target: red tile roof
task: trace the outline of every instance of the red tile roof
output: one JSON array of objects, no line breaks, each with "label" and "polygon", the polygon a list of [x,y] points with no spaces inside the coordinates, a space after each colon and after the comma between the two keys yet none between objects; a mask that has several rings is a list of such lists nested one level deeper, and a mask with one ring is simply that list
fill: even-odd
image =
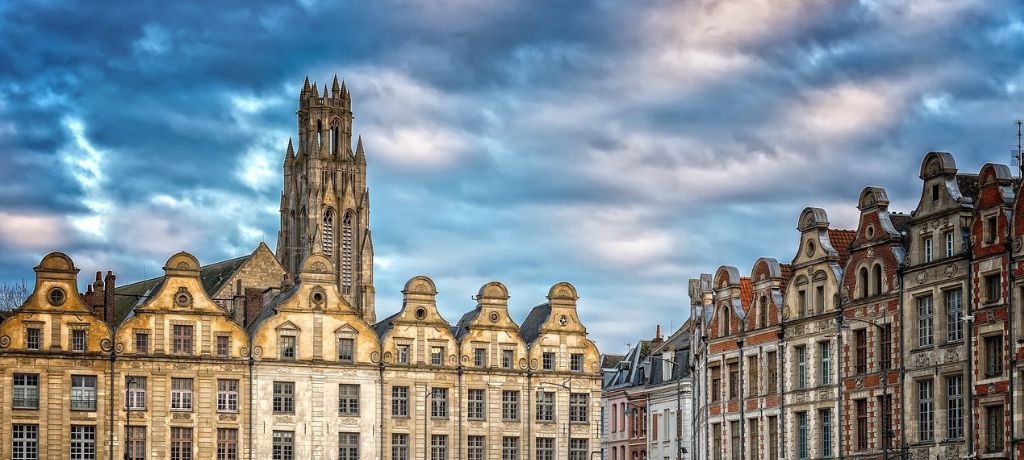
[{"label": "red tile roof", "polygon": [[834,229],[830,228],[828,231],[829,239],[833,248],[839,253],[840,265],[845,266],[850,257],[850,248],[856,236],[856,231],[852,230]]},{"label": "red tile roof", "polygon": [[792,275],[792,265],[788,264],[780,264],[782,279],[782,285],[785,286],[787,285],[789,280]]},{"label": "red tile roof", "polygon": [[751,304],[753,297],[753,291],[752,282],[749,277],[741,277],[740,282],[740,291],[741,303],[744,311],[747,311],[750,304]]}]

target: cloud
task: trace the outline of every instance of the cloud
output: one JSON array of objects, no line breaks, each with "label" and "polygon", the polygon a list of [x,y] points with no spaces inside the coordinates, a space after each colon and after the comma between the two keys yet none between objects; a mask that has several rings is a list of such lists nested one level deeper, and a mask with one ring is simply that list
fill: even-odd
[{"label": "cloud", "polygon": [[569,279],[582,293],[580,313],[601,348],[612,352],[651,334],[655,323],[680,325],[686,315],[686,279],[729,263],[745,273],[760,255],[792,260],[796,243],[795,220],[803,206],[824,206],[835,226],[855,226],[857,194],[865,184],[885,186],[896,207],[907,210],[916,203],[918,161],[928,149],[953,151],[962,170],[974,171],[987,161],[1004,161],[1024,92],[1023,6],[1010,0],[715,1],[577,2],[536,5],[515,2],[454,0],[439,3],[399,0],[378,2],[225,3],[213,13],[205,4],[182,2],[95,9],[63,1],[0,4],[0,62],[0,119],[0,281],[31,277],[30,268],[50,249],[66,250],[84,270],[114,269],[125,282],[154,275],[168,255],[185,248],[207,263],[247,253],[262,239],[275,240],[282,160],[288,138],[296,136],[295,103],[305,75],[322,84],[338,73],[353,94],[355,134],[363,136],[368,163],[380,314],[398,309],[402,284],[415,273],[431,275],[439,285],[441,310],[452,321],[473,305],[470,297],[486,280],[501,279],[513,292],[512,311],[520,320],[556,280]]}]

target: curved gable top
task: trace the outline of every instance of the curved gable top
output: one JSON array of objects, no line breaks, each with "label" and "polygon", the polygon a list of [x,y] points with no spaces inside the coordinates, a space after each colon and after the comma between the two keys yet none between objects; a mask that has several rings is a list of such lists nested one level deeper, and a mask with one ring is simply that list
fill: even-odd
[{"label": "curved gable top", "polygon": [[807,207],[801,212],[797,228],[802,232],[816,228],[821,229],[827,229],[829,225],[827,214],[824,209],[812,207]]},{"label": "curved gable top", "polygon": [[782,270],[781,265],[776,259],[772,258],[760,257],[755,263],[751,271],[751,278],[754,283],[770,279],[778,279],[782,278]]},{"label": "curved gable top", "polygon": [[186,252],[179,252],[169,258],[164,267],[165,275],[156,292],[134,310],[172,310],[179,313],[198,313],[222,315],[227,315],[227,311],[212,300],[204,288],[200,276],[200,264],[194,256]]},{"label": "curved gable top", "polygon": [[953,156],[947,152],[941,152],[931,151],[926,154],[922,161],[919,177],[924,180],[940,175],[951,176],[957,174],[957,168]]},{"label": "curved gable top", "polygon": [[877,207],[887,207],[890,203],[886,192],[883,188],[870,186],[864,188],[860,195],[858,202],[858,209],[862,211]]},{"label": "curved gable top", "polygon": [[[77,276],[79,269],[75,267],[71,258],[62,252],[51,252],[45,256],[34,269],[36,276],[35,285],[33,291],[17,309],[34,310],[62,311],[93,314],[93,310],[89,307],[78,293]],[[50,298],[51,292],[59,288],[61,295]]]},{"label": "curved gable top", "polygon": [[741,278],[738,269],[732,266],[721,266],[716,272],[714,280],[714,288],[722,288],[732,286],[739,286]]},{"label": "curved gable top", "polygon": [[981,169],[979,174],[980,178],[980,184],[982,187],[993,184],[1002,185],[1010,185],[1012,182],[1012,176],[1009,167],[1002,164],[986,163]]}]

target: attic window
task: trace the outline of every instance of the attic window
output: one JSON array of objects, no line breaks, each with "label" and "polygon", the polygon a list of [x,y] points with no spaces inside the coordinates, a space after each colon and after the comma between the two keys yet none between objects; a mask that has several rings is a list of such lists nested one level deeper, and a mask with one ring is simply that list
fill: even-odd
[{"label": "attic window", "polygon": [[939,197],[939,186],[938,184],[934,184],[931,188],[931,198],[933,202],[938,201]]},{"label": "attic window", "polygon": [[987,217],[985,221],[984,228],[985,244],[993,244],[996,242],[997,222],[997,218],[994,214],[993,216]]},{"label": "attic window", "polygon": [[416,309],[415,314],[416,318],[421,320],[425,319],[426,315],[426,311],[423,307]]},{"label": "attic window", "polygon": [[61,288],[55,287],[50,290],[47,297],[49,302],[52,306],[61,306],[65,302],[66,298],[65,292]]}]

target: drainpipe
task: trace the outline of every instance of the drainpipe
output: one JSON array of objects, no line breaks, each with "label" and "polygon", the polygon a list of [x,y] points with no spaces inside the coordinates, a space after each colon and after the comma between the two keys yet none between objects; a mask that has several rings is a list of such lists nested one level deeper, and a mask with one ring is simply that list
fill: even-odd
[{"label": "drainpipe", "polygon": [[527,435],[524,443],[527,454],[526,458],[528,459],[532,458],[531,451],[532,429],[533,417],[531,411],[531,402],[530,398],[532,391],[532,375],[533,377],[532,369],[527,369],[527,390],[525,396],[526,409],[525,412],[527,420],[526,419]]},{"label": "drainpipe", "polygon": [[[1008,331],[1008,347],[1010,351],[1008,358],[1009,362],[1008,370],[1009,384],[1009,421],[1011,437],[1010,450],[1010,456],[1016,455],[1016,450],[1017,438],[1015,418],[1015,399],[1014,395],[1016,364],[1016,343],[1014,339],[1014,328],[1013,295],[1015,279],[1014,270],[1014,261],[1012,240],[1008,240],[1004,245],[1007,252],[1008,266],[1007,272],[1008,276],[1007,303]],[[1007,211],[1008,222],[1012,222],[1012,213]]]},{"label": "drainpipe", "polygon": [[739,351],[739,375],[737,381],[739,386],[738,391],[738,396],[740,407],[740,458],[746,458],[745,445],[745,430],[746,426],[745,411],[745,404],[743,392],[744,387],[743,382],[744,369],[743,365],[745,358],[743,352],[744,339],[741,338],[736,341]]},{"label": "drainpipe", "polygon": [[905,364],[904,325],[903,321],[904,315],[904,283],[905,268],[904,264],[900,264],[897,268],[897,274],[899,282],[899,291],[898,306],[900,322],[898,328],[893,328],[894,331],[898,330],[900,338],[898,342],[898,353],[900,366],[899,371],[899,376],[900,396],[899,400],[900,406],[900,448],[899,452],[902,453],[903,448],[906,444],[906,432],[905,427],[907,422],[906,419],[905,402],[907,390],[905,386],[905,374],[906,368]]},{"label": "drainpipe", "polygon": [[[115,378],[116,352],[112,347],[110,354],[110,368],[108,404],[109,420],[108,426],[109,450],[109,460],[114,460],[114,429],[115,431],[114,422],[115,386],[114,382]],[[114,343],[116,343],[116,334],[114,338]]]},{"label": "drainpipe", "polygon": [[783,454],[780,458],[786,458],[788,454],[786,428],[786,412],[785,410],[788,391],[785,386],[785,379],[780,377],[786,374],[785,360],[786,354],[785,331],[785,314],[779,314],[782,318],[780,322],[780,328],[778,333],[779,345],[779,354],[780,366],[777,368],[782,371],[776,373],[776,384],[780,400],[780,412],[779,421],[780,425],[778,438],[781,442],[781,446]]},{"label": "drainpipe", "polygon": [[[844,459],[844,443],[842,438],[843,424],[843,398],[842,359],[837,359],[837,389],[838,398],[837,403],[836,425],[839,429],[840,436],[837,437],[838,443],[838,456],[839,460]],[[842,327],[843,319],[843,306],[841,301],[837,301],[836,328],[837,353],[836,354],[837,358],[842,357],[843,339]],[[832,433],[829,433],[830,438]]]},{"label": "drainpipe", "polygon": [[253,432],[254,428],[253,423],[253,411],[255,406],[254,399],[254,389],[253,385],[254,381],[254,367],[255,361],[252,355],[252,350],[250,350],[250,355],[248,361],[248,390],[249,394],[248,415],[249,424],[248,429],[248,456],[249,460],[253,460],[254,456],[253,447]]},{"label": "drainpipe", "polygon": [[379,365],[379,431],[379,453],[378,458],[385,458],[384,454],[385,436],[384,417],[385,419],[384,408],[385,398],[384,394],[385,390],[384,383],[385,365],[382,361]]},{"label": "drainpipe", "polygon": [[965,317],[966,321],[966,339],[965,343],[967,359],[967,379],[966,398],[969,417],[966,421],[967,429],[967,458],[975,458],[974,437],[974,410],[973,403],[974,383],[973,344],[974,340],[973,333],[973,312],[974,296],[972,288],[973,280],[973,254],[970,239],[970,228],[962,226],[961,231],[967,264],[967,309]]},{"label": "drainpipe", "polygon": [[709,441],[710,437],[709,426],[709,407],[710,401],[709,401],[706,388],[709,388],[708,377],[708,339],[706,335],[702,335],[701,339],[704,345],[704,350],[703,354],[704,362],[704,370],[705,390],[704,405],[704,418],[703,422],[705,435],[704,436],[705,446],[706,448],[705,455],[710,457],[710,449],[711,447]]},{"label": "drainpipe", "polygon": [[460,364],[457,368],[458,405],[456,410],[457,418],[458,448],[457,450],[459,459],[463,458],[462,451],[464,442],[463,437],[463,425],[462,421],[463,409],[463,368]]}]

